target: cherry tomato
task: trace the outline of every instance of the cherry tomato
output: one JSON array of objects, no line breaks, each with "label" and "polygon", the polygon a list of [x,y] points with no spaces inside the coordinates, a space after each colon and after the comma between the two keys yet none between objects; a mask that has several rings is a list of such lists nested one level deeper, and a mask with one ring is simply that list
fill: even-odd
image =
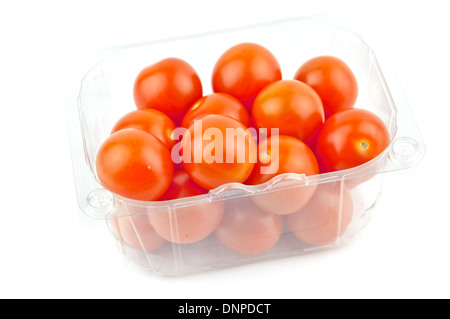
[{"label": "cherry tomato", "polygon": [[257,94],[266,86],[272,82],[281,80],[282,76],[280,66],[273,54],[265,48],[257,44],[251,43],[241,43],[227,50],[218,60],[213,70],[212,79],[213,92],[220,92],[229,94],[240,100],[249,111]]},{"label": "cherry tomato", "polygon": [[143,109],[141,110],[135,110],[123,116],[115,125],[112,130],[113,133],[126,128],[132,128],[141,130],[145,132],[153,134],[156,137],[170,149],[177,143],[172,137],[172,133],[176,128],[176,127],[172,120],[166,114],[154,109]]},{"label": "cherry tomato", "polygon": [[166,241],[156,233],[152,226],[150,225],[147,214],[138,214],[140,215],[128,216],[122,216],[106,220],[111,231],[120,241],[133,248],[142,250],[146,252],[150,252],[155,250],[162,246]]},{"label": "cherry tomato", "polygon": [[329,118],[325,123],[319,134],[317,144],[316,155],[321,168],[322,172],[326,172],[343,170],[358,166],[369,161],[377,156],[387,148],[390,142],[389,133],[384,123],[374,114],[369,111],[355,108],[338,112]]},{"label": "cherry tomato", "polygon": [[341,193],[340,183],[326,183],[320,185],[314,195],[306,206],[296,213],[286,216],[285,220],[288,227],[298,239],[306,243],[312,245],[326,245],[334,242],[345,233],[353,218],[353,201],[350,192],[344,186]]},{"label": "cherry tomato", "polygon": [[324,122],[324,112],[321,100],[315,91],[305,84],[301,82],[293,80],[282,80],[269,85],[262,90],[255,99],[252,111],[252,116],[255,123],[259,128],[266,129],[268,136],[273,135],[271,129],[278,128],[280,135],[287,135],[295,137],[303,141],[310,139]]},{"label": "cherry tomato", "polygon": [[132,129],[123,129],[109,136],[99,149],[96,161],[96,166],[99,180],[104,187],[117,194],[126,197],[138,200],[153,201],[161,197],[169,187],[172,179],[174,168],[170,153],[166,146],[154,136],[140,130]]},{"label": "cherry tomato", "polygon": [[215,231],[222,219],[224,210],[224,206],[223,202],[210,202],[201,204],[195,203],[190,206],[178,207],[171,212],[165,211],[150,213],[149,218],[151,224],[159,235],[170,242],[181,244],[188,244],[197,242],[207,237]]},{"label": "cherry tomato", "polygon": [[[256,185],[267,182],[276,176],[287,173],[305,174],[307,176],[319,174],[319,167],[314,154],[306,144],[295,138],[281,135],[282,136],[272,136],[260,142],[258,146],[258,160],[251,175],[245,184]],[[287,189],[273,190],[264,194],[252,196],[252,200],[263,209],[274,214],[290,214],[295,212],[307,204],[315,191],[317,185],[305,185],[301,186],[291,187]]]},{"label": "cherry tomato", "polygon": [[279,241],[283,231],[283,220],[281,216],[274,215],[266,212],[247,199],[246,199],[227,205],[223,220],[215,232],[216,237],[224,246],[233,251],[241,254],[250,255],[260,254],[269,250]]},{"label": "cherry tomato", "polygon": [[173,178],[172,182],[166,193],[158,200],[162,201],[188,197],[206,194],[209,191],[201,187],[191,180],[189,176],[185,170],[182,169],[175,172]]},{"label": "cherry tomato", "polygon": [[293,173],[309,175],[315,175],[319,173],[319,168],[314,154],[304,142],[290,136],[281,135],[269,137],[258,144],[258,160],[251,175],[246,183],[250,185],[256,185],[264,183],[270,180],[275,176],[286,173]]},{"label": "cherry tomato", "polygon": [[192,107],[188,111],[184,117],[181,126],[187,128],[195,122],[193,121],[201,119],[207,115],[218,114],[230,117],[242,123],[246,127],[250,127],[250,117],[248,112],[239,100],[227,94],[221,93],[214,93],[203,97],[196,101]]},{"label": "cherry tomato", "polygon": [[142,70],[138,75],[135,81],[134,88],[134,98],[136,105],[139,109],[148,108],[156,109],[166,114],[178,125],[181,123],[182,118],[191,105],[202,96],[202,85],[199,76],[191,65],[181,59],[173,58],[167,58],[156,63]]},{"label": "cherry tomato", "polygon": [[[150,222],[158,234],[166,240],[176,243],[185,244],[199,241],[210,235],[217,227],[222,219],[224,210],[224,206],[222,202],[210,202],[202,204],[195,204],[192,206],[183,206],[177,207],[173,212],[164,211],[148,214]],[[159,200],[170,200],[204,194],[208,192],[193,182],[185,171],[181,170],[176,172],[171,186],[164,196]]]},{"label": "cherry tomato", "polygon": [[358,94],[358,87],[356,79],[350,68],[341,60],[335,57],[329,56],[321,56],[311,59],[302,65],[295,74],[294,78],[309,85],[318,93],[322,100],[324,106],[326,118],[341,110],[352,108],[356,101]]},{"label": "cherry tomato", "polygon": [[201,120],[194,123],[186,132],[181,143],[183,164],[186,171],[195,182],[206,189],[213,189],[227,183],[242,183],[248,178],[251,173],[256,161],[256,144],[252,135],[246,127],[238,121],[228,117],[220,115],[208,115]]}]

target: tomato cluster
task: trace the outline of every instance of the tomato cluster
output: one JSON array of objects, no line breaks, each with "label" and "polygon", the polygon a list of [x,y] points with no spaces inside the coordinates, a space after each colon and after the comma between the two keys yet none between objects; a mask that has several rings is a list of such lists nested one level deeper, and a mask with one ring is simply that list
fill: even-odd
[{"label": "tomato cluster", "polygon": [[[390,139],[384,123],[374,114],[366,110],[354,108],[358,93],[357,81],[351,69],[339,58],[328,56],[316,57],[299,66],[293,79],[283,79],[279,62],[269,50],[255,43],[242,43],[230,48],[219,57],[212,71],[211,82],[213,93],[204,96],[200,78],[194,68],[187,62],[176,58],[167,58],[143,69],[134,82],[134,98],[137,109],[119,119],[98,151],[96,165],[98,178],[104,187],[121,196],[137,200],[160,201],[200,195],[227,183],[262,184],[281,174],[290,173],[310,175],[348,169],[365,163],[376,157],[389,145]],[[301,189],[293,189],[256,196],[243,206],[248,207],[246,216],[226,213],[231,209],[220,204],[181,210],[174,218],[167,213],[153,214],[148,225],[162,238],[179,243],[190,243],[200,240],[215,231],[218,239],[231,249],[244,253],[258,253],[273,245],[282,232],[282,215],[287,215],[286,223],[297,237],[312,244],[324,244],[334,236],[320,227],[315,227],[316,231],[302,230],[304,224],[324,223],[310,211],[320,210],[322,198],[330,198],[327,187],[308,186]],[[238,230],[248,224],[253,224],[254,232],[245,233],[244,238],[267,232],[274,235],[266,237],[267,245],[254,243],[248,247],[237,244],[226,245],[227,238],[240,236]],[[175,222],[179,231],[175,239],[170,228]],[[350,223],[345,220],[340,222],[344,228]],[[332,227],[338,222],[330,218]]]}]

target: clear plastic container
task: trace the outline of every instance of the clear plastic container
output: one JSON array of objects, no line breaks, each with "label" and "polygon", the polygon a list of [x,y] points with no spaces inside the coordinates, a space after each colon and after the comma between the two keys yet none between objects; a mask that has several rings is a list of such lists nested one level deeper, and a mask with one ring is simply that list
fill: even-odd
[{"label": "clear plastic container", "polygon": [[[68,112],[74,171],[78,200],[81,210],[92,217],[104,219],[122,252],[133,261],[160,274],[179,274],[319,251],[345,244],[366,225],[382,191],[383,173],[413,166],[420,161],[424,153],[424,144],[398,84],[390,78],[388,82],[372,50],[358,34],[319,20],[302,18],[194,36],[127,46],[114,49],[91,69],[82,80],[77,99],[69,101]],[[348,170],[306,177],[298,174],[283,174],[262,185],[250,186],[235,183],[224,185],[204,195],[169,201],[147,202],[132,200],[114,194],[103,188],[96,177],[95,164],[97,151],[119,118],[135,108],[132,94],[134,79],[141,69],[166,57],[177,57],[189,62],[198,72],[202,81],[205,95],[211,93],[211,72],[218,57],[230,47],[241,42],[253,42],[265,46],[274,54],[280,63],[284,79],[292,79],[299,66],[310,58],[321,55],[333,55],[345,61],[355,73],[359,87],[359,94],[355,107],[370,110],[381,118],[389,130],[392,144],[375,159],[361,166]],[[301,212],[283,216],[267,213],[261,207],[295,208],[303,195],[315,189],[315,195]],[[193,217],[200,222],[205,218],[215,228],[200,231],[185,216]],[[239,232],[229,233],[229,226],[235,222],[241,225]]]}]

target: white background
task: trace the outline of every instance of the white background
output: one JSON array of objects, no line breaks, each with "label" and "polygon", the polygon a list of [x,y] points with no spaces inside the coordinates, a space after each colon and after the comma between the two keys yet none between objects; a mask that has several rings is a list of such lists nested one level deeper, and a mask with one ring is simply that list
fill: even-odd
[{"label": "white background", "polygon": [[[450,189],[449,185],[450,135],[450,63],[448,6],[445,1],[252,1],[87,1],[1,1],[0,6],[0,248],[0,297],[7,298],[355,298],[450,297]],[[306,15],[317,13],[334,13],[345,17],[357,27],[356,31],[373,39],[377,49],[388,54],[426,142],[427,152],[423,161],[412,169],[386,174],[384,190],[371,223],[350,245],[325,253],[284,259],[176,278],[161,278],[139,268],[123,259],[103,223],[90,219],[77,210],[66,123],[64,93],[68,85],[78,85],[90,56],[98,50],[106,47]]]}]

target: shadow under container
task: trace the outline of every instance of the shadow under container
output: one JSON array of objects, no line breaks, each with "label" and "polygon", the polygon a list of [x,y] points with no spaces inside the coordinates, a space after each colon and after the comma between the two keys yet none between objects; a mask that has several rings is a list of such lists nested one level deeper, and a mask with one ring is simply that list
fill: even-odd
[{"label": "shadow under container", "polygon": [[[78,200],[81,210],[95,218],[104,219],[122,252],[134,262],[160,274],[173,275],[320,251],[345,244],[366,225],[381,194],[384,173],[413,166],[420,161],[424,153],[424,144],[398,84],[382,70],[374,53],[358,34],[320,20],[301,18],[188,37],[127,46],[113,50],[87,73],[82,81],[77,101],[69,104],[68,111],[73,163]],[[212,93],[210,88],[211,72],[218,57],[230,47],[241,42],[255,42],[269,49],[279,61],[284,79],[292,79],[296,70],[309,59],[321,55],[333,55],[345,61],[355,74],[359,88],[359,94],[355,107],[372,111],[386,124],[391,138],[390,146],[372,161],[352,169],[313,176],[294,174],[279,175],[263,185],[226,184],[204,195],[168,201],[146,202],[133,200],[113,194],[101,186],[96,175],[95,167],[96,153],[118,119],[135,108],[132,94],[134,79],[141,69],[166,57],[178,57],[190,63],[198,73],[203,83],[204,95]]]}]

